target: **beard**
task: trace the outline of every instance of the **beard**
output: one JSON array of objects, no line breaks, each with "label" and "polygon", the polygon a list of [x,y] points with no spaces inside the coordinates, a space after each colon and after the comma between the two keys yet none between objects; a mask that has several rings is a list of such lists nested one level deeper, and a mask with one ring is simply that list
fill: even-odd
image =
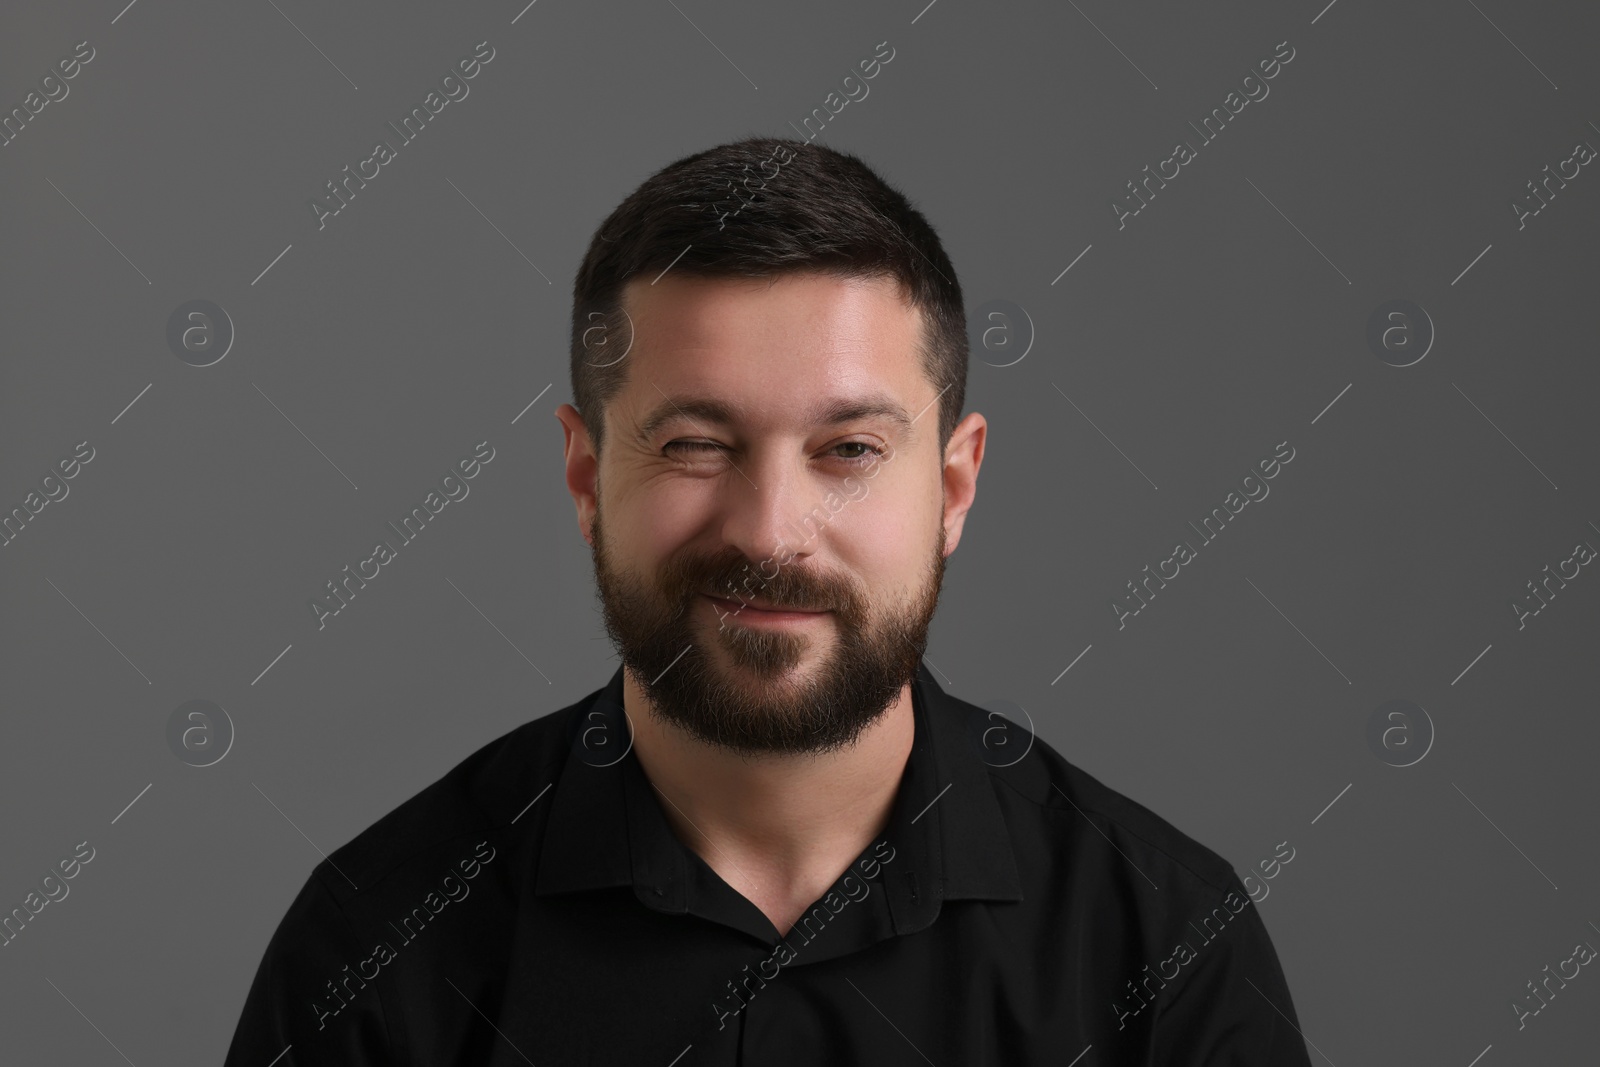
[{"label": "beard", "polygon": [[[770,577],[732,545],[712,555],[685,549],[669,556],[649,582],[619,566],[607,552],[598,505],[592,526],[592,552],[606,631],[646,695],[657,717],[704,743],[747,755],[821,754],[850,745],[887,710],[914,677],[925,649],[945,570],[943,526],[922,585],[905,604],[875,603],[859,579],[790,563]],[[739,620],[740,594],[769,606],[831,611],[823,623],[792,628],[746,625]],[[733,608],[714,629],[702,593],[733,601]],[[829,645],[810,673],[798,674],[808,652]]]}]

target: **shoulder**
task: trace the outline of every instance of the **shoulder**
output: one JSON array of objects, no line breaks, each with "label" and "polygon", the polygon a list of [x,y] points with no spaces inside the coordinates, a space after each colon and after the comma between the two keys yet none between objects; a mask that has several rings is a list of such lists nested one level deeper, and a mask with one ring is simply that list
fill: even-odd
[{"label": "shoulder", "polygon": [[[1174,888],[1186,899],[1215,900],[1240,885],[1230,861],[1140,802],[1110,786],[1068,759],[1036,733],[1033,723],[1005,720],[1002,727],[1011,734],[1006,743],[1013,751],[1026,747],[1023,757],[993,758],[981,744],[975,748],[1006,818],[1019,861],[1024,853],[1034,853],[1083,870],[1088,864],[1105,865],[1115,881],[1158,887],[1169,902]],[[996,714],[944,693],[945,711],[963,720],[963,734],[978,737],[998,721]]]},{"label": "shoulder", "polygon": [[484,744],[328,855],[315,869],[312,880],[319,881],[341,908],[372,895],[387,896],[383,889],[393,883],[414,881],[413,874],[438,881],[438,873],[470,855],[483,856],[479,844],[486,841],[490,851],[504,852],[527,846],[517,832],[533,820],[514,826],[538,793],[535,782],[549,783],[562,769],[576,712],[596,699],[592,692],[579,701],[529,721]]}]

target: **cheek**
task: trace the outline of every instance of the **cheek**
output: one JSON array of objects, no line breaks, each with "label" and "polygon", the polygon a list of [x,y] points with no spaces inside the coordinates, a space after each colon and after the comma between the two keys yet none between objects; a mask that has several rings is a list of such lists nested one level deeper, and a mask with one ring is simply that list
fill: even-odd
[{"label": "cheek", "polygon": [[843,509],[836,519],[838,535],[831,546],[853,572],[875,592],[887,589],[915,589],[922,581],[928,558],[936,549],[942,516],[936,489],[932,495],[879,480],[866,498]]},{"label": "cheek", "polygon": [[617,493],[614,501],[609,495],[602,506],[605,537],[618,558],[627,558],[632,565],[648,573],[687,543],[701,537],[716,513],[716,498],[710,482],[663,479],[644,483],[631,490]]}]

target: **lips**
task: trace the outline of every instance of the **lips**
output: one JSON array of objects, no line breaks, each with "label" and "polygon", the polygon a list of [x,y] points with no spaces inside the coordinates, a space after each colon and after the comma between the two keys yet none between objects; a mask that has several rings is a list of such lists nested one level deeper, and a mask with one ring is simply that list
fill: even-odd
[{"label": "lips", "polygon": [[712,600],[727,606],[729,610],[736,611],[746,610],[774,614],[827,614],[829,609],[809,609],[777,605],[767,602],[752,600],[742,602],[707,594],[703,594]]}]

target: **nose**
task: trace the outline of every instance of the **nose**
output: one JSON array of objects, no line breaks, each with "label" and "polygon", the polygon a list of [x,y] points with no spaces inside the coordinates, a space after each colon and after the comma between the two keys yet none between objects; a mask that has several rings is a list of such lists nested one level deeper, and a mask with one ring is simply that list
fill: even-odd
[{"label": "nose", "polygon": [[810,556],[817,548],[820,529],[813,506],[822,496],[813,490],[803,457],[789,460],[767,454],[748,453],[739,463],[743,476],[737,473],[725,481],[722,509],[721,531],[724,542],[739,549],[747,558],[762,563],[765,575],[770,577],[774,568]]}]

